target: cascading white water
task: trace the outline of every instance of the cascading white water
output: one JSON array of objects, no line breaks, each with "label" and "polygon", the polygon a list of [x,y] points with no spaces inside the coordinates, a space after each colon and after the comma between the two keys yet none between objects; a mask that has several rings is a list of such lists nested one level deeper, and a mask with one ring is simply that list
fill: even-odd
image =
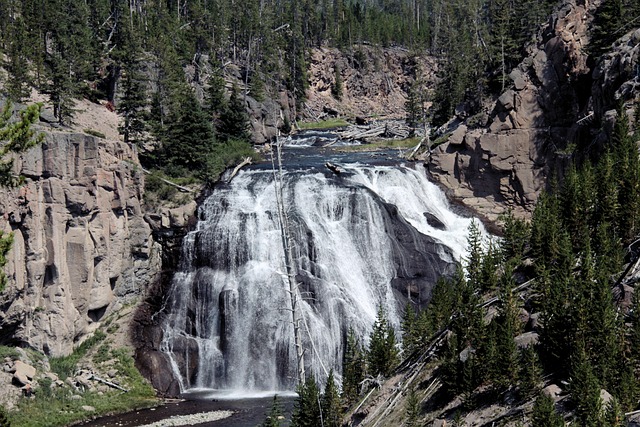
[{"label": "cascading white water", "polygon": [[[420,172],[403,166],[366,166],[350,165],[339,177],[307,171],[285,173],[284,199],[288,210],[295,244],[294,251],[303,299],[302,310],[305,323],[301,325],[307,371],[322,380],[330,368],[340,373],[344,339],[349,327],[366,343],[380,304],[384,307],[392,324],[398,328],[404,297],[408,296],[424,301],[428,300],[430,287],[439,275],[452,273],[454,263],[463,253],[469,220],[451,213],[443,194]],[[288,288],[285,282],[282,241],[278,224],[273,177],[270,171],[251,170],[242,172],[227,186],[216,190],[200,207],[198,227],[184,239],[181,267],[175,275],[167,301],[167,315],[163,329],[162,349],[169,357],[182,389],[203,388],[252,391],[291,390],[295,387],[296,367]]]}]

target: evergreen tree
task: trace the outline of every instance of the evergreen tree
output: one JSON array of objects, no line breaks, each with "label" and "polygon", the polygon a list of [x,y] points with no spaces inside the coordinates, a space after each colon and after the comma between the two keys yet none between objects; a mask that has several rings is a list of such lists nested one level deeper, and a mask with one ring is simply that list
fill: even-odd
[{"label": "evergreen tree", "polygon": [[342,414],[340,398],[337,386],[336,386],[332,369],[329,374],[323,395],[321,404],[323,425],[327,427],[340,427],[342,424]]},{"label": "evergreen tree", "polygon": [[482,246],[482,235],[479,226],[474,219],[472,220],[468,230],[467,244],[468,254],[465,267],[466,273],[471,287],[481,289],[482,265],[482,261],[484,256],[484,252]]},{"label": "evergreen tree", "polygon": [[261,427],[281,427],[281,419],[284,418],[281,406],[278,400],[277,395],[274,395],[273,403],[271,408],[264,421],[261,425]]},{"label": "evergreen tree", "polygon": [[197,173],[205,177],[207,173],[206,169],[208,158],[212,155],[215,141],[213,131],[208,118],[201,108],[192,90],[185,87],[180,96],[182,102],[176,104],[176,109],[168,116],[166,128],[163,134],[163,155],[169,171],[178,176],[184,176],[189,171]]},{"label": "evergreen tree", "polygon": [[334,68],[334,82],[332,86],[332,94],[336,100],[341,100],[343,95],[343,83],[341,73],[341,69],[339,65],[335,63]]},{"label": "evergreen tree", "polygon": [[599,427],[602,422],[601,416],[602,408],[602,404],[600,396],[600,386],[598,380],[593,372],[591,364],[586,355],[583,349],[579,349],[575,354],[572,371],[570,385],[571,399],[575,406],[575,416],[580,425],[587,427]]},{"label": "evergreen tree", "polygon": [[383,307],[380,305],[370,338],[369,348],[367,354],[367,359],[368,373],[375,376],[378,375],[389,376],[397,364],[398,353],[395,344],[395,333],[387,318]]},{"label": "evergreen tree", "polygon": [[417,427],[421,424],[419,424],[420,411],[421,413],[420,402],[416,392],[414,388],[410,388],[406,401],[405,417],[406,421],[405,420],[404,426],[409,427]]},{"label": "evergreen tree", "polygon": [[552,397],[546,393],[542,393],[537,398],[533,408],[532,419],[532,427],[564,427],[565,424],[562,418],[556,411],[554,405],[554,401]]},{"label": "evergreen tree", "polygon": [[500,303],[498,311],[496,337],[496,351],[497,355],[496,366],[496,371],[498,374],[496,384],[499,388],[506,388],[516,383],[518,368],[518,354],[514,338],[519,332],[517,304],[513,291],[514,286],[513,271],[508,264],[501,280],[500,299]]},{"label": "evergreen tree", "polygon": [[215,67],[208,81],[208,88],[205,97],[205,109],[209,114],[213,121],[216,132],[219,132],[218,127],[220,126],[219,119],[222,113],[225,111],[227,104],[225,97],[225,81],[220,71]]},{"label": "evergreen tree", "polygon": [[527,398],[536,394],[539,390],[542,379],[540,364],[537,353],[532,345],[519,350],[519,370],[518,377],[519,395],[523,398]]},{"label": "evergreen tree", "polygon": [[[121,63],[122,73],[122,93],[121,98],[117,105],[117,111],[123,118],[123,122],[119,127],[119,131],[123,136],[126,143],[136,143],[140,141],[145,130],[145,108],[147,104],[146,82],[142,70],[142,66],[140,58],[141,53],[139,43],[135,35],[124,30],[119,33],[124,33],[120,38],[122,44],[114,55],[115,59]],[[127,29],[127,24],[123,26]]]},{"label": "evergreen tree", "polygon": [[607,427],[622,427],[626,425],[624,417],[624,413],[617,399],[613,398],[607,403],[604,418],[604,422]]},{"label": "evergreen tree", "polygon": [[318,388],[313,375],[309,375],[304,383],[300,384],[297,389],[298,396],[294,405],[291,423],[291,427],[316,427],[321,424],[321,417],[320,396]]},{"label": "evergreen tree", "polygon": [[245,107],[243,101],[239,98],[237,86],[233,86],[230,95],[228,103],[220,115],[219,120],[219,124],[217,128],[217,135],[220,140],[225,142],[233,139],[240,140],[249,140],[249,136],[248,129],[249,123]]},{"label": "evergreen tree", "polygon": [[408,357],[416,351],[420,347],[421,341],[421,337],[419,329],[418,320],[413,305],[409,302],[406,306],[401,326],[403,332],[402,339],[404,358]]},{"label": "evergreen tree", "polygon": [[530,232],[530,226],[523,220],[516,218],[511,210],[510,210],[500,218],[503,223],[503,238],[501,242],[501,249],[503,257],[506,261],[513,260],[518,264],[524,257]]},{"label": "evergreen tree", "polygon": [[352,328],[350,328],[347,336],[343,358],[342,371],[343,380],[342,387],[342,400],[348,405],[354,403],[357,399],[359,395],[360,383],[364,378],[364,372],[363,368],[364,362],[363,352]]},{"label": "evergreen tree", "polygon": [[620,232],[619,237],[626,243],[630,243],[636,236],[640,228],[639,220],[640,212],[640,160],[638,156],[638,148],[637,139],[631,134],[628,117],[622,104],[618,109],[614,131],[611,139],[616,163],[616,172],[618,184],[618,197],[617,228]]},{"label": "evergreen tree", "polygon": [[[13,166],[14,156],[19,153],[23,152],[43,141],[45,135],[36,133],[31,126],[38,121],[40,110],[40,104],[35,104],[31,105],[19,113],[19,120],[12,122],[10,121],[13,111],[13,105],[7,101],[0,115],[0,143],[2,143],[0,150],[0,186],[14,186],[22,183],[22,177],[16,177],[13,172],[14,168]],[[3,291],[6,285],[6,276],[3,269],[7,262],[7,256],[12,246],[13,240],[13,233],[6,234],[0,231],[0,292]]]}]

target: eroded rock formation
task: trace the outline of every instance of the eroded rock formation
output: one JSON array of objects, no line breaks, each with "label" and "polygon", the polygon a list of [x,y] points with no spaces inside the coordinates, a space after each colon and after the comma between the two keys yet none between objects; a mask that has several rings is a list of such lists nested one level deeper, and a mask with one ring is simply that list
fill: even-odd
[{"label": "eroded rock formation", "polygon": [[63,132],[47,129],[44,143],[24,154],[17,162],[16,167],[27,179],[25,185],[16,189],[3,189],[0,197],[2,217],[0,224],[4,232],[13,232],[14,242],[7,268],[9,286],[0,296],[0,338],[7,343],[24,344],[50,355],[62,355],[70,353],[75,345],[93,331],[108,314],[135,300],[153,279],[160,266],[160,250],[151,235],[151,229],[144,219],[141,206],[143,193],[143,174],[136,155],[130,147],[120,141],[103,139],[81,133]]},{"label": "eroded rock formation", "polygon": [[598,2],[588,5],[578,1],[569,1],[553,14],[537,45],[531,47],[528,56],[509,76],[510,86],[492,107],[487,123],[476,123],[483,115],[471,118],[459,118],[450,125],[451,133],[448,141],[434,149],[431,155],[429,165],[434,178],[451,190],[453,196],[472,209],[491,220],[495,220],[500,214],[510,208],[522,215],[531,210],[540,191],[544,188],[547,178],[553,170],[554,159],[582,132],[578,119],[587,112],[591,86],[591,71],[587,64],[588,29],[592,11]]}]

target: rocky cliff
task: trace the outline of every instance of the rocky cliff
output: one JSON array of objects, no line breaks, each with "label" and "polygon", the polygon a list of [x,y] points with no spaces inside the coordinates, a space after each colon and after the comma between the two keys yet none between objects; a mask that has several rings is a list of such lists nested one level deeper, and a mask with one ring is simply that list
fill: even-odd
[{"label": "rocky cliff", "polygon": [[510,208],[522,216],[531,211],[538,196],[565,150],[588,131],[588,122],[578,120],[588,114],[596,96],[591,96],[591,70],[587,63],[588,57],[586,50],[592,13],[600,2],[565,1],[556,10],[540,33],[537,43],[529,47],[529,54],[519,66],[510,73],[510,86],[485,112],[473,117],[457,116],[443,131],[450,137],[431,152],[429,167],[435,179],[451,190],[451,194],[465,205],[491,220],[496,220],[500,213]]},{"label": "rocky cliff", "polygon": [[86,105],[94,111],[96,123],[108,124],[113,120],[111,134],[106,137],[94,136],[78,131],[57,129],[44,124],[39,128],[46,134],[43,144],[24,153],[16,162],[17,171],[26,177],[25,185],[15,189],[3,189],[0,195],[0,225],[4,231],[13,232],[14,240],[7,268],[9,286],[0,296],[0,342],[30,346],[49,355],[64,355],[70,353],[75,345],[98,327],[105,316],[138,298],[160,268],[159,246],[153,242],[150,228],[143,218],[142,203],[144,178],[135,151],[112,135],[117,130],[117,117],[100,105]]}]

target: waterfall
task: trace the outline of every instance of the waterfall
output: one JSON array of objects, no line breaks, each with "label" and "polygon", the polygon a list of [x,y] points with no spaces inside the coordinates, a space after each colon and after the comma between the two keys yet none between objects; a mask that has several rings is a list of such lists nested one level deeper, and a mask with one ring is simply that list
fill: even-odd
[{"label": "waterfall", "polygon": [[[431,288],[439,276],[452,273],[464,250],[469,219],[452,213],[443,194],[427,178],[424,172],[401,166],[366,166],[351,163],[338,175],[311,170],[287,171],[284,176],[284,198],[291,224],[304,321],[301,325],[307,372],[322,380],[331,367],[339,374],[346,333],[351,327],[366,345],[378,308],[382,304],[393,326],[398,328],[403,307],[408,298],[423,305],[429,300]],[[168,356],[183,390],[197,388],[254,391],[281,391],[295,389],[296,365],[290,309],[272,172],[268,170],[246,170],[237,175],[232,182],[216,189],[199,208],[197,226],[184,240],[179,270],[175,274],[167,299],[167,314],[163,327],[162,351]]]}]

